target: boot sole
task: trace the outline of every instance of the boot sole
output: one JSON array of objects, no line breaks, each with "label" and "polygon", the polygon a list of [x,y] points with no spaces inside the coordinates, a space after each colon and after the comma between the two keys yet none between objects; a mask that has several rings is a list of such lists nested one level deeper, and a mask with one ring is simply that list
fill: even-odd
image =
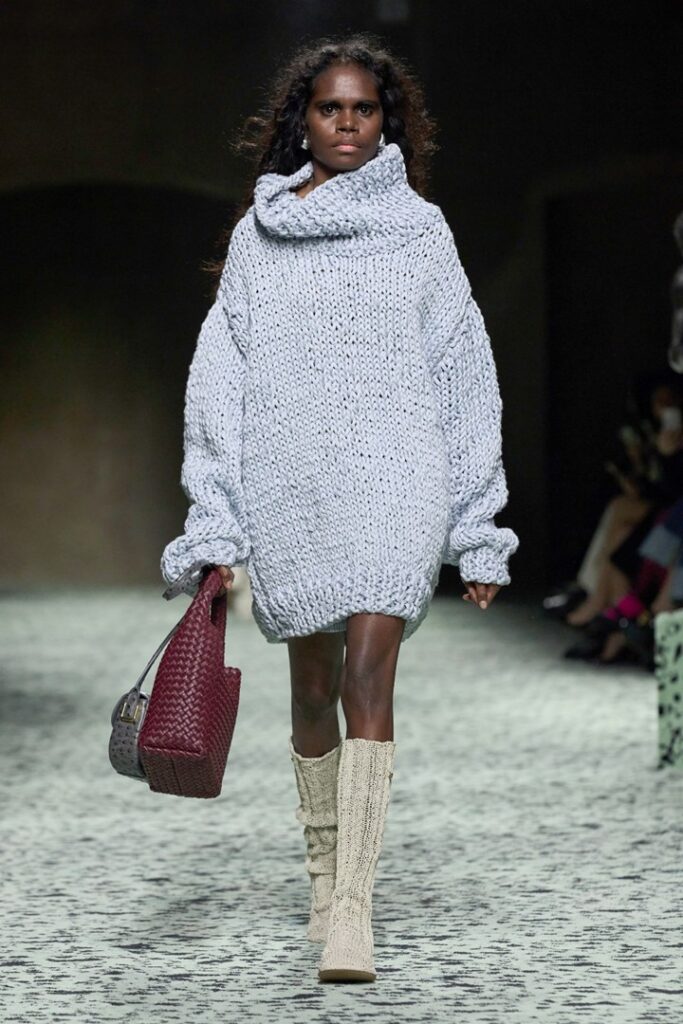
[{"label": "boot sole", "polygon": [[341,968],[335,968],[319,969],[318,973],[320,981],[339,980],[368,981],[375,981],[376,977],[376,973],[357,969],[339,967]]}]

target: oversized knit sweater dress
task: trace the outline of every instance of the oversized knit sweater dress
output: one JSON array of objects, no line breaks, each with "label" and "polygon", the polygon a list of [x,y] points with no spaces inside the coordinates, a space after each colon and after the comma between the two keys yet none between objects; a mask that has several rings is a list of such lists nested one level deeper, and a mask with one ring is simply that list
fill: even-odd
[{"label": "oversized knit sweater dress", "polygon": [[412,635],[426,616],[442,563],[457,565],[463,580],[509,584],[508,559],[520,543],[514,531],[493,522],[508,497],[501,447],[501,400],[490,342],[443,212],[409,186],[402,151],[392,142],[359,168],[337,174],[301,198],[292,191],[314,173],[310,160],[290,175],[267,173],[257,178],[253,203],[233,230],[217,295],[203,322],[189,371],[185,399],[184,458],[180,483],[190,503],[183,533],[166,546],[160,559],[166,599],[196,592],[204,564],[245,566],[251,583],[253,617],[268,643],[321,631],[344,631],[349,614],[375,611],[404,618],[403,642]]}]

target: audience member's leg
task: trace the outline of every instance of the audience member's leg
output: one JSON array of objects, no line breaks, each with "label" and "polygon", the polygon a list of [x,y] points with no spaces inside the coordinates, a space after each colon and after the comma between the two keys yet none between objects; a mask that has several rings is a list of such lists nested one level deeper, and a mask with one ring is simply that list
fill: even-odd
[{"label": "audience member's leg", "polygon": [[670,611],[674,610],[675,606],[672,596],[672,585],[675,566],[671,566],[667,572],[664,582],[656,597],[651,604],[650,608],[653,615],[663,611]]},{"label": "audience member's leg", "polygon": [[608,541],[610,526],[614,513],[614,505],[610,502],[605,506],[576,576],[576,580],[588,594],[592,594],[597,590],[599,583],[599,574],[604,562],[604,554]]},{"label": "audience member's leg", "polygon": [[621,596],[628,591],[630,584],[628,580],[624,591],[624,574],[609,562],[610,555],[625,542],[636,526],[642,522],[653,509],[651,502],[625,495],[619,495],[609,502],[603,517],[605,521],[602,525],[602,549],[598,551],[594,549],[592,556],[592,572],[596,587],[580,605],[566,616],[566,620],[569,624],[577,626],[584,625],[613,601],[615,594],[621,590]]}]

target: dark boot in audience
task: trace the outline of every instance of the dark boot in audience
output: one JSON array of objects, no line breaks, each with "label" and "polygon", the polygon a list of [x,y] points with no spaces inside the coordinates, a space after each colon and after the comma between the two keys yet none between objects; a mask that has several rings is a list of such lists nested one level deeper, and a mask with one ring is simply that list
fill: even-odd
[{"label": "dark boot in audience", "polygon": [[655,644],[654,615],[646,621],[639,621],[626,620],[620,624],[620,629],[627,643],[637,656],[643,667],[652,672],[655,668]]},{"label": "dark boot in audience", "polygon": [[598,659],[603,649],[606,637],[619,630],[618,622],[600,613],[593,618],[583,629],[583,639],[572,645],[564,652],[564,658],[587,660],[591,661]]},{"label": "dark boot in audience", "polygon": [[550,617],[562,620],[571,610],[579,605],[587,596],[587,592],[575,581],[570,581],[543,599],[542,606],[545,613]]}]

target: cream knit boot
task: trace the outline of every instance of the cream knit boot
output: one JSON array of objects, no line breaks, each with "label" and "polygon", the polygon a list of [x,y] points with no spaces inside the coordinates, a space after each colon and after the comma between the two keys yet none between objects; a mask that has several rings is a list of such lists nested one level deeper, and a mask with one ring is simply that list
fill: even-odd
[{"label": "cream knit boot", "polygon": [[336,881],[331,903],[327,941],[322,953],[319,969],[319,980],[348,980],[373,981],[376,977],[373,959],[374,947],[371,919],[374,875],[381,848],[390,792],[395,746],[394,742],[352,738],[341,741],[337,795],[337,848]]},{"label": "cream knit boot", "polygon": [[335,881],[337,823],[336,809],[338,764],[341,747],[341,743],[320,757],[305,758],[295,750],[291,735],[289,741],[289,750],[294,767],[300,803],[295,812],[298,820],[303,824],[307,847],[305,863],[311,882],[312,900],[307,936],[312,941],[325,942],[327,933],[330,903]]}]

